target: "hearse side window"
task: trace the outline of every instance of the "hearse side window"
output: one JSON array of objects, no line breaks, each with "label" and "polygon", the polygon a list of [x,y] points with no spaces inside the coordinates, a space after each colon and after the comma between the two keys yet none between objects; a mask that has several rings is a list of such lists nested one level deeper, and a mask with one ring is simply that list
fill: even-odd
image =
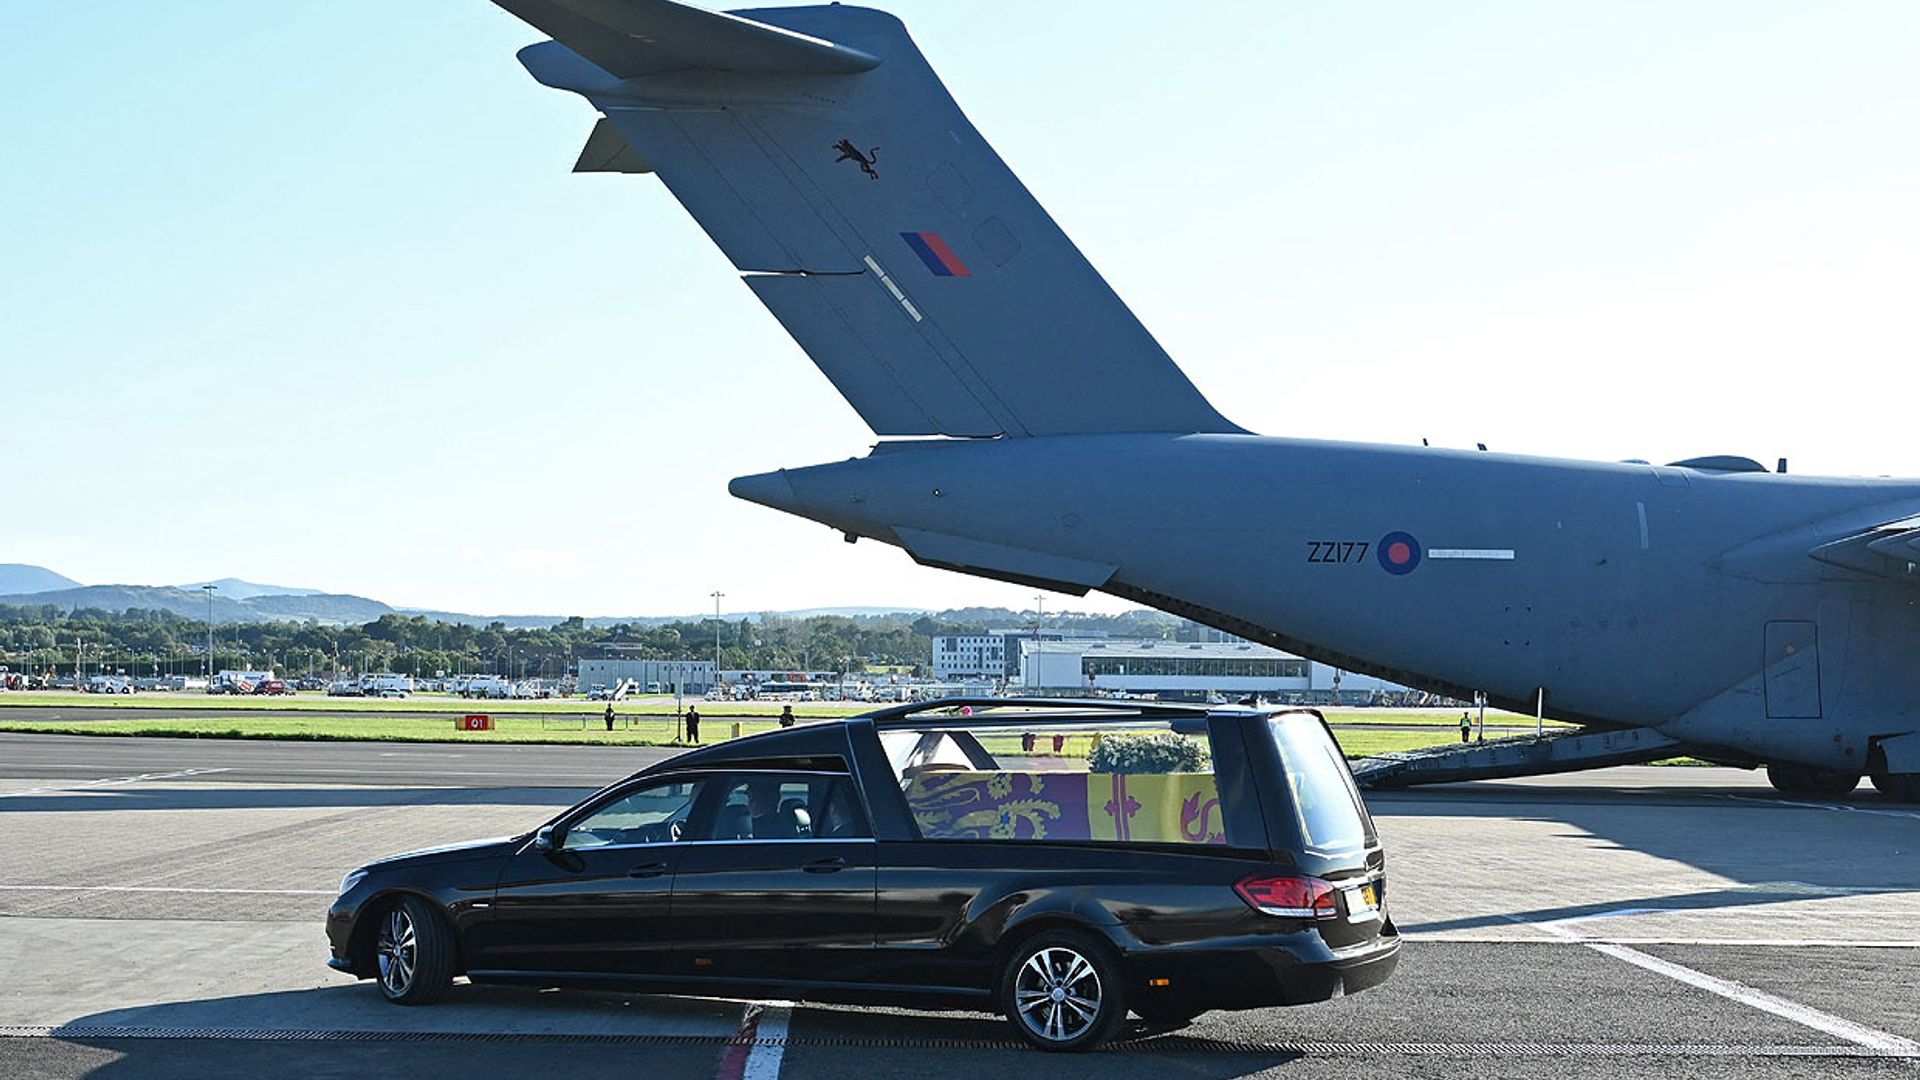
[{"label": "hearse side window", "polygon": [[1302,713],[1274,715],[1268,723],[1281,756],[1303,834],[1310,848],[1321,851],[1336,851],[1362,847],[1366,841],[1365,809],[1339,748],[1318,718]]},{"label": "hearse side window", "polygon": [[952,733],[941,731],[887,730],[880,733],[882,747],[895,771],[927,767],[941,767],[968,768],[974,764],[966,745]]},{"label": "hearse side window", "polygon": [[[1039,724],[1026,730],[1011,721],[1007,725],[983,726],[957,733],[977,746],[978,754],[944,752],[948,732],[895,730],[889,750],[907,806],[924,840],[1224,845],[1232,843],[1207,736],[1176,733],[1165,725],[1132,721],[1116,726],[1091,720],[1086,727]],[[934,750],[929,754],[894,755],[894,745],[909,745]],[[1263,836],[1239,841],[1256,846],[1264,844]]]},{"label": "hearse side window", "polygon": [[581,850],[605,846],[671,842],[683,839],[687,822],[705,780],[673,780],[644,786],[617,797],[593,810],[568,828],[562,846],[568,850]]},{"label": "hearse side window", "polygon": [[712,840],[794,840],[866,838],[870,836],[849,776],[830,774],[754,774],[736,774],[726,779],[712,829]]}]

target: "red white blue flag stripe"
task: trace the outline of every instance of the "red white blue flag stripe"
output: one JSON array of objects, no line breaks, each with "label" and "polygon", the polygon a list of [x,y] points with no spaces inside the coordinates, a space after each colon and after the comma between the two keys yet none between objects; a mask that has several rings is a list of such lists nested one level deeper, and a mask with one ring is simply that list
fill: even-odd
[{"label": "red white blue flag stripe", "polygon": [[922,232],[904,232],[900,235],[936,276],[945,277],[971,277],[971,271],[960,259],[949,245],[937,233],[926,231]]}]

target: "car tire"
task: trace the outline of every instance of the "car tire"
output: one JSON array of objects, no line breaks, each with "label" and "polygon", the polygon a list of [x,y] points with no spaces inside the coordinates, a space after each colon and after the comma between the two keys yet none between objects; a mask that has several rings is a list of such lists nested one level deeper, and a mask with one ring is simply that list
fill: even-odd
[{"label": "car tire", "polygon": [[376,982],[386,1000],[399,1005],[429,1005],[441,1000],[451,987],[456,951],[453,929],[432,904],[418,897],[408,896],[396,900],[377,913],[372,944]]},{"label": "car tire", "polygon": [[1859,784],[1860,774],[1856,773],[1789,764],[1769,764],[1767,768],[1768,781],[1776,790],[1786,795],[1815,798],[1839,798],[1851,793]]},{"label": "car tire", "polygon": [[1107,946],[1088,933],[1059,929],[1038,934],[1011,951],[999,974],[996,998],[1004,1014],[1027,1043],[1044,1051],[1067,1052],[1089,1049],[1105,1043],[1119,1032],[1128,1012],[1118,968]]}]

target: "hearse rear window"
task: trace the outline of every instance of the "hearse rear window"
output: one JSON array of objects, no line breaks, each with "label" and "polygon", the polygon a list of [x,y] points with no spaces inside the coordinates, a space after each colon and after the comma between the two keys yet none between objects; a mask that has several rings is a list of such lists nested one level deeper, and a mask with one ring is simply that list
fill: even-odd
[{"label": "hearse rear window", "polygon": [[882,732],[882,741],[921,836],[931,840],[1020,841],[1083,843],[1226,845],[1244,840],[1229,835],[1207,735],[1175,732],[1167,724],[1132,720],[1064,727],[1053,724],[1020,725],[1017,719],[961,729],[894,729]]},{"label": "hearse rear window", "polygon": [[1317,851],[1337,851],[1363,847],[1366,841],[1365,808],[1337,744],[1317,717],[1303,713],[1285,713],[1273,716],[1268,724],[1286,770],[1289,788],[1308,847]]}]

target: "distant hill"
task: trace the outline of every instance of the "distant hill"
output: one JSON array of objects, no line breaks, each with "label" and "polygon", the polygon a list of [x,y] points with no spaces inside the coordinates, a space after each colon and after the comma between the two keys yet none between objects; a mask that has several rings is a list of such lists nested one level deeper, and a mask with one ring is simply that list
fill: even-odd
[{"label": "distant hill", "polygon": [[5,563],[0,565],[0,594],[29,594],[81,587],[80,583],[48,569],[34,565]]},{"label": "distant hill", "polygon": [[[310,596],[319,595],[323,592],[317,589],[288,587],[256,583],[229,577],[216,580],[210,583],[217,586],[220,595],[239,600],[245,600],[263,596]],[[195,591],[208,582],[193,582],[177,586],[185,591]]]},{"label": "distant hill", "polygon": [[[400,608],[399,613],[448,623],[483,627],[499,622],[509,629],[537,629],[550,627],[565,620],[566,616],[548,615],[479,615],[418,608]],[[771,612],[731,612],[721,615],[724,621],[737,622],[743,619],[756,622],[764,615],[797,619],[825,615],[866,618],[888,615],[901,615],[908,618],[929,614],[932,609],[909,607],[840,607]],[[584,619],[588,626],[603,628],[619,625],[654,626],[684,622],[697,623],[713,617],[709,612],[675,615],[597,616]]]},{"label": "distant hill", "polygon": [[[217,580],[212,617],[219,623],[288,621],[356,625],[373,622],[390,613],[482,628],[497,622],[513,630],[544,629],[565,621],[560,615],[482,615],[417,608],[397,608],[367,597],[256,583],[230,577]],[[0,564],[0,605],[103,610],[118,614],[133,610],[163,610],[195,621],[207,618],[207,598],[199,582],[175,586],[111,585],[85,586],[45,568],[22,564]],[[721,617],[728,622],[759,621],[763,616],[793,619],[835,615],[861,621],[892,617],[905,621],[927,618],[950,624],[1005,627],[1021,625],[1028,616],[1001,608],[969,608],[940,611],[916,606],[842,606],[775,612],[728,612]],[[1177,617],[1142,609],[1110,617],[1089,617],[1111,633],[1156,637],[1179,624]],[[713,617],[705,612],[668,616],[591,617],[584,620],[591,627],[606,628],[622,624],[648,628],[678,622],[697,623]]]},{"label": "distant hill", "polygon": [[[164,610],[191,619],[204,619],[208,613],[207,597],[198,589],[128,585],[102,585],[0,595],[0,605],[53,606],[63,610],[96,609],[119,613],[131,610]],[[286,595],[271,594],[238,599],[215,595],[212,615],[217,622],[313,621],[344,624],[368,623],[394,611],[386,604],[362,597],[330,594]]]},{"label": "distant hill", "polygon": [[[502,623],[507,629],[542,629],[551,627],[565,620],[566,616],[480,615],[414,608],[397,609],[400,614],[453,624],[486,627],[495,622]],[[596,624],[599,620],[587,620]]]},{"label": "distant hill", "polygon": [[852,607],[832,607],[807,609],[769,613],[791,618],[808,618],[818,616],[838,616],[856,618],[889,615],[900,615],[914,617],[932,614],[934,609],[917,607],[854,606]]},{"label": "distant hill", "polygon": [[[337,624],[367,624],[389,613],[482,627],[498,622],[511,629],[545,629],[565,620],[565,615],[478,615],[416,608],[396,608],[366,597],[294,590],[226,578],[212,583],[221,586],[214,596],[213,617],[218,622],[316,621]],[[207,596],[196,583],[184,586],[101,585],[83,586],[35,566],[18,568],[37,572],[47,577],[24,578],[45,583],[45,588],[12,589],[0,594],[0,605],[53,606],[69,612],[77,609],[99,609],[119,614],[130,610],[164,610],[197,621],[208,617]],[[805,619],[815,615],[841,615],[859,618],[899,613],[911,618],[928,610],[908,607],[848,607],[772,613],[727,613],[724,617],[729,622],[745,619],[757,620],[763,614]],[[586,620],[591,626],[610,627],[619,624],[654,626],[679,621],[697,622],[712,616],[693,614],[680,616],[599,617]]]}]

